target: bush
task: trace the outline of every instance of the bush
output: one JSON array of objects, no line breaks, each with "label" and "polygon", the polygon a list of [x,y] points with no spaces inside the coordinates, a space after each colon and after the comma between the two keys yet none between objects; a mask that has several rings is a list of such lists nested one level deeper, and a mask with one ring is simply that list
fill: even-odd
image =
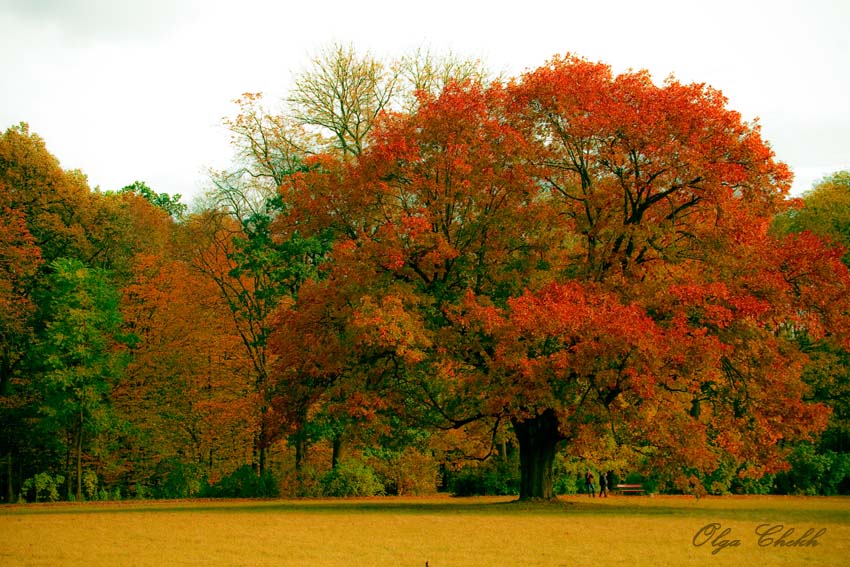
[{"label": "bush", "polygon": [[425,495],[435,493],[438,473],[437,464],[433,457],[414,448],[409,447],[401,451],[386,449],[371,451],[368,463],[376,473],[387,494],[398,495]]},{"label": "bush", "polygon": [[82,476],[81,481],[83,494],[87,500],[98,500],[100,495],[99,484],[99,480],[97,475],[94,471],[88,470],[84,470]]},{"label": "bush", "polygon": [[480,472],[473,468],[465,467],[451,475],[448,482],[448,486],[452,495],[462,497],[478,495],[483,495],[485,492],[483,476]]},{"label": "bush", "polygon": [[313,466],[308,464],[302,466],[300,471],[293,470],[285,471],[282,475],[279,483],[280,491],[280,495],[288,498],[301,497],[305,497],[309,498],[322,496],[322,488],[321,484],[322,474]]},{"label": "bush", "polygon": [[720,462],[716,470],[708,474],[695,475],[700,479],[707,494],[716,495],[741,494],[769,494],[773,484],[774,475],[766,475],[760,478],[754,478],[747,476],[740,476],[746,471],[746,467],[729,460]]},{"label": "bush", "polygon": [[58,474],[54,476],[47,472],[41,472],[23,482],[22,487],[22,498],[28,501],[40,502],[38,501],[54,502],[60,500],[59,489],[65,481],[65,477]]},{"label": "bush", "polygon": [[718,496],[730,494],[733,482],[737,476],[737,467],[734,463],[721,461],[716,470],[706,474],[695,474],[699,478],[707,494]]},{"label": "bush", "polygon": [[584,490],[584,484],[583,479],[579,482],[579,476],[573,473],[564,473],[558,474],[556,473],[554,484],[554,490],[556,495],[571,495],[578,494],[580,490]]},{"label": "bush", "polygon": [[554,472],[554,490],[556,495],[570,495],[584,493],[585,489],[584,474],[587,468],[587,462],[568,456],[558,456],[555,461]]},{"label": "bush", "polygon": [[519,469],[516,459],[505,459],[499,458],[488,460],[475,466],[466,466],[451,475],[448,483],[451,493],[456,496],[491,495],[514,495],[519,494]]},{"label": "bush", "polygon": [[744,494],[763,495],[770,494],[775,481],[775,475],[768,474],[759,479],[751,478],[743,478],[737,477],[732,481],[730,489],[733,494]]},{"label": "bush", "polygon": [[202,496],[217,498],[272,498],[280,496],[279,485],[273,474],[267,471],[259,477],[250,465],[244,465],[211,486],[207,486],[201,493]]},{"label": "bush", "polygon": [[326,474],[321,480],[322,491],[323,495],[331,497],[366,497],[384,494],[384,487],[373,469],[360,461],[354,460],[343,460],[333,469]]},{"label": "bush", "polygon": [[198,495],[206,484],[206,477],[201,466],[189,463],[185,463],[177,459],[169,459],[159,463],[156,473],[159,484],[153,490],[153,497],[163,499],[188,498]]},{"label": "bush", "polygon": [[[623,484],[641,484],[646,495],[659,493],[659,478],[655,475],[646,476],[639,473],[633,472],[626,475]],[[610,489],[614,489],[613,485]]]},{"label": "bush", "polygon": [[151,495],[149,487],[141,482],[137,482],[129,489],[133,499],[140,500],[148,499]]},{"label": "bush", "polygon": [[829,450],[819,453],[813,445],[808,443],[800,443],[789,456],[790,470],[777,474],[774,481],[774,492],[781,494],[827,495],[850,494],[850,454],[833,452]]}]

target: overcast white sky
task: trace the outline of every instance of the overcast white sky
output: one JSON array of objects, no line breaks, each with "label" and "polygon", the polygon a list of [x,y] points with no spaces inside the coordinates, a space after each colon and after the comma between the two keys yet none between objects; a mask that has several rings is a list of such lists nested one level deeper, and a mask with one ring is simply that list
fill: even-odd
[{"label": "overcast white sky", "polygon": [[611,64],[616,71],[647,68],[659,82],[672,73],[685,82],[705,82],[723,91],[733,108],[749,119],[760,117],[765,138],[797,175],[794,192],[806,190],[819,178],[850,165],[850,0],[617,0],[503,1],[423,0],[271,1],[263,0],[0,0],[0,130],[25,120],[66,168],[83,170],[93,188],[116,189],[140,179],[159,192],[181,193],[187,201],[203,189],[206,167],[227,167],[230,153],[220,119],[235,112],[231,101],[244,92],[263,92],[272,97],[282,97],[293,74],[306,66],[310,54],[331,41],[353,42],[357,49],[392,58],[421,45],[483,59],[491,69],[515,75],[543,64],[550,56],[570,52]]}]

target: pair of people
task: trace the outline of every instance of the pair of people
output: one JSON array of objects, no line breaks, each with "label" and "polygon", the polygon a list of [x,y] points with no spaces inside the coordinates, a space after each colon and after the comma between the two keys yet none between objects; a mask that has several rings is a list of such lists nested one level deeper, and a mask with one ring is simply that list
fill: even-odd
[{"label": "pair of people", "polygon": [[[586,470],[585,477],[586,492],[591,496],[595,498],[596,496],[596,491],[594,481],[595,477],[589,468]],[[609,483],[611,472],[600,474],[600,486],[599,497],[607,497],[609,493]]]}]

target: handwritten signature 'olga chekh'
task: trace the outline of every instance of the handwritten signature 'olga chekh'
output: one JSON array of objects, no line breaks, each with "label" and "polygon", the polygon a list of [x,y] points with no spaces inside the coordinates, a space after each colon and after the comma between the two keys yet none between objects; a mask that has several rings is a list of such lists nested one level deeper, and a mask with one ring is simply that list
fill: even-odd
[{"label": "handwritten signature 'olga chekh'", "polygon": [[[805,532],[799,533],[795,527],[787,527],[782,524],[761,524],[753,530],[757,545],[761,547],[817,547],[820,543],[819,539],[827,532],[826,528],[808,528]],[[709,523],[701,528],[694,534],[692,542],[695,547],[709,546],[712,550],[712,556],[726,549],[741,546],[741,540],[733,537],[731,528],[725,528],[719,523]]]}]

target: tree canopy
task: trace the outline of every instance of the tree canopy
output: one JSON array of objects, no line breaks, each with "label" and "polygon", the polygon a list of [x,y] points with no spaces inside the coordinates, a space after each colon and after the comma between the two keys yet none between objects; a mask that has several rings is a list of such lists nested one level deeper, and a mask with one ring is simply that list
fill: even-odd
[{"label": "tree canopy", "polygon": [[[509,83],[450,82],[438,95],[421,92],[418,108],[412,114],[385,114],[359,160],[334,173],[322,167],[304,174],[285,194],[305,227],[313,219],[338,227],[339,236],[325,268],[347,303],[373,351],[365,360],[387,359],[391,368],[360,387],[381,392],[382,402],[401,401],[392,411],[408,412],[412,403],[428,409],[434,423],[452,428],[479,419],[511,424],[521,448],[522,498],[552,497],[551,464],[559,441],[578,452],[603,439],[647,456],[651,465],[669,471],[676,485],[686,489],[723,460],[733,459],[745,474],[757,475],[780,466],[781,442],[807,436],[823,427],[828,411],[822,404],[806,403],[800,373],[806,357],[792,337],[803,332],[817,338],[846,329],[847,272],[835,252],[818,239],[803,237],[773,238],[767,231],[773,216],[783,211],[791,177],[787,167],[775,159],[756,126],[742,121],[718,92],[702,85],[654,84],[643,71],[614,76],[608,66],[566,56]],[[363,357],[345,364],[341,375],[363,365]]]},{"label": "tree canopy", "polygon": [[249,495],[337,493],[435,483],[438,465],[445,479],[467,464],[497,457],[504,470],[515,457],[521,499],[549,499],[555,496],[558,461],[642,471],[670,490],[704,492],[723,474],[744,482],[779,473],[814,452],[849,453],[846,398],[850,318],[846,171],[826,178],[800,200],[788,197],[792,175],[763,138],[757,123],[746,123],[715,88],[669,79],[658,85],[643,70],[614,74],[609,66],[567,54],[514,78],[493,78],[479,62],[418,51],[393,62],[359,54],[349,45],[332,45],[295,78],[293,90],[275,109],[259,94],[244,94],[224,124],[232,135],[234,166],[210,174],[210,194],[196,210],[137,181],[117,191],[91,191],[81,171],[66,171],[25,123],[8,129],[0,139],[0,446],[6,500],[11,500],[37,476],[63,486],[67,497],[90,498],[115,491],[135,496]]}]

